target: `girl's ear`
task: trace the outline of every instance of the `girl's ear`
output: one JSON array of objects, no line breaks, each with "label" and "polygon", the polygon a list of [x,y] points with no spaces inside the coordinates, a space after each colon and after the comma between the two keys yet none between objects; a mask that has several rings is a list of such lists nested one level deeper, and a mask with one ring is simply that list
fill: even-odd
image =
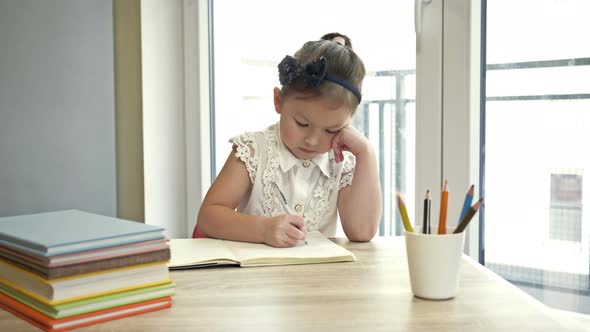
[{"label": "girl's ear", "polygon": [[278,114],[281,114],[281,107],[282,97],[280,93],[280,89],[277,87],[276,86],[273,90],[273,98],[275,110]]}]

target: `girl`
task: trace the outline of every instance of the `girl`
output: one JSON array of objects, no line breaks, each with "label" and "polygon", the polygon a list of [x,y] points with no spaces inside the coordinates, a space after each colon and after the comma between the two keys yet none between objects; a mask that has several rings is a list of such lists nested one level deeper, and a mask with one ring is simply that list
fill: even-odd
[{"label": "girl", "polygon": [[[209,237],[266,244],[277,247],[290,247],[305,239],[307,231],[317,230],[329,237],[335,236],[338,214],[346,236],[352,241],[369,241],[374,237],[381,217],[381,192],[375,153],[368,140],[351,126],[352,117],[361,100],[361,87],[365,72],[364,64],[355,53],[347,36],[337,33],[324,35],[319,41],[309,41],[292,57],[287,55],[279,65],[279,78],[282,88],[274,88],[274,107],[280,118],[278,123],[262,131],[244,134],[230,139],[232,150],[223,168],[209,190],[202,204],[197,221],[197,232]],[[282,196],[287,204],[282,206]]]}]

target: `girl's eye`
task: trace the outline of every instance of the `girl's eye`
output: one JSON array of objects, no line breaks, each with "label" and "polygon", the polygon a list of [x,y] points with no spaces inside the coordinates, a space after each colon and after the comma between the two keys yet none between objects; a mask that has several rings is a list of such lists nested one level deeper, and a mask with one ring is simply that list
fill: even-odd
[{"label": "girl's eye", "polygon": [[338,130],[334,131],[330,130],[326,130],[327,133],[330,134],[336,134],[340,131]]},{"label": "girl's eye", "polygon": [[294,121],[296,122],[298,126],[302,127],[306,127],[309,125],[305,124],[304,124],[296,120]]}]

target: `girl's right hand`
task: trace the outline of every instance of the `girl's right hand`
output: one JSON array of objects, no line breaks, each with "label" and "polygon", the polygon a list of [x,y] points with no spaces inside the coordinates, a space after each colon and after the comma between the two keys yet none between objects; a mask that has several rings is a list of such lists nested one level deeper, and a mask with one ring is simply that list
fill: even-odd
[{"label": "girl's right hand", "polygon": [[298,244],[298,242],[305,239],[306,235],[306,229],[303,217],[296,215],[278,215],[280,216],[271,217],[266,224],[263,235],[264,239],[264,243],[274,247],[292,247]]}]

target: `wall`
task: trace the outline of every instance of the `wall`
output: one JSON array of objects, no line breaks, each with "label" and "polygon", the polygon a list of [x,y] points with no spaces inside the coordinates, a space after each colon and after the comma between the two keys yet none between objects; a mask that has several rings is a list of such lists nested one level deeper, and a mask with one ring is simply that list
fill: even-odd
[{"label": "wall", "polygon": [[0,0],[0,161],[0,216],[74,208],[164,226],[169,237],[185,237],[191,234],[201,202],[210,183],[209,116],[209,83],[207,2],[194,0],[157,1],[151,0],[78,1],[72,0],[46,2]]},{"label": "wall", "polygon": [[140,0],[115,0],[113,4],[115,61],[115,91],[116,113],[116,147],[117,191],[117,215],[121,218],[139,221],[144,221],[144,186],[143,153],[142,102],[141,46]]},{"label": "wall", "polygon": [[0,121],[0,216],[75,208],[108,215],[116,215],[116,189],[113,36],[113,13],[112,2],[103,0],[69,1],[0,0]]}]

